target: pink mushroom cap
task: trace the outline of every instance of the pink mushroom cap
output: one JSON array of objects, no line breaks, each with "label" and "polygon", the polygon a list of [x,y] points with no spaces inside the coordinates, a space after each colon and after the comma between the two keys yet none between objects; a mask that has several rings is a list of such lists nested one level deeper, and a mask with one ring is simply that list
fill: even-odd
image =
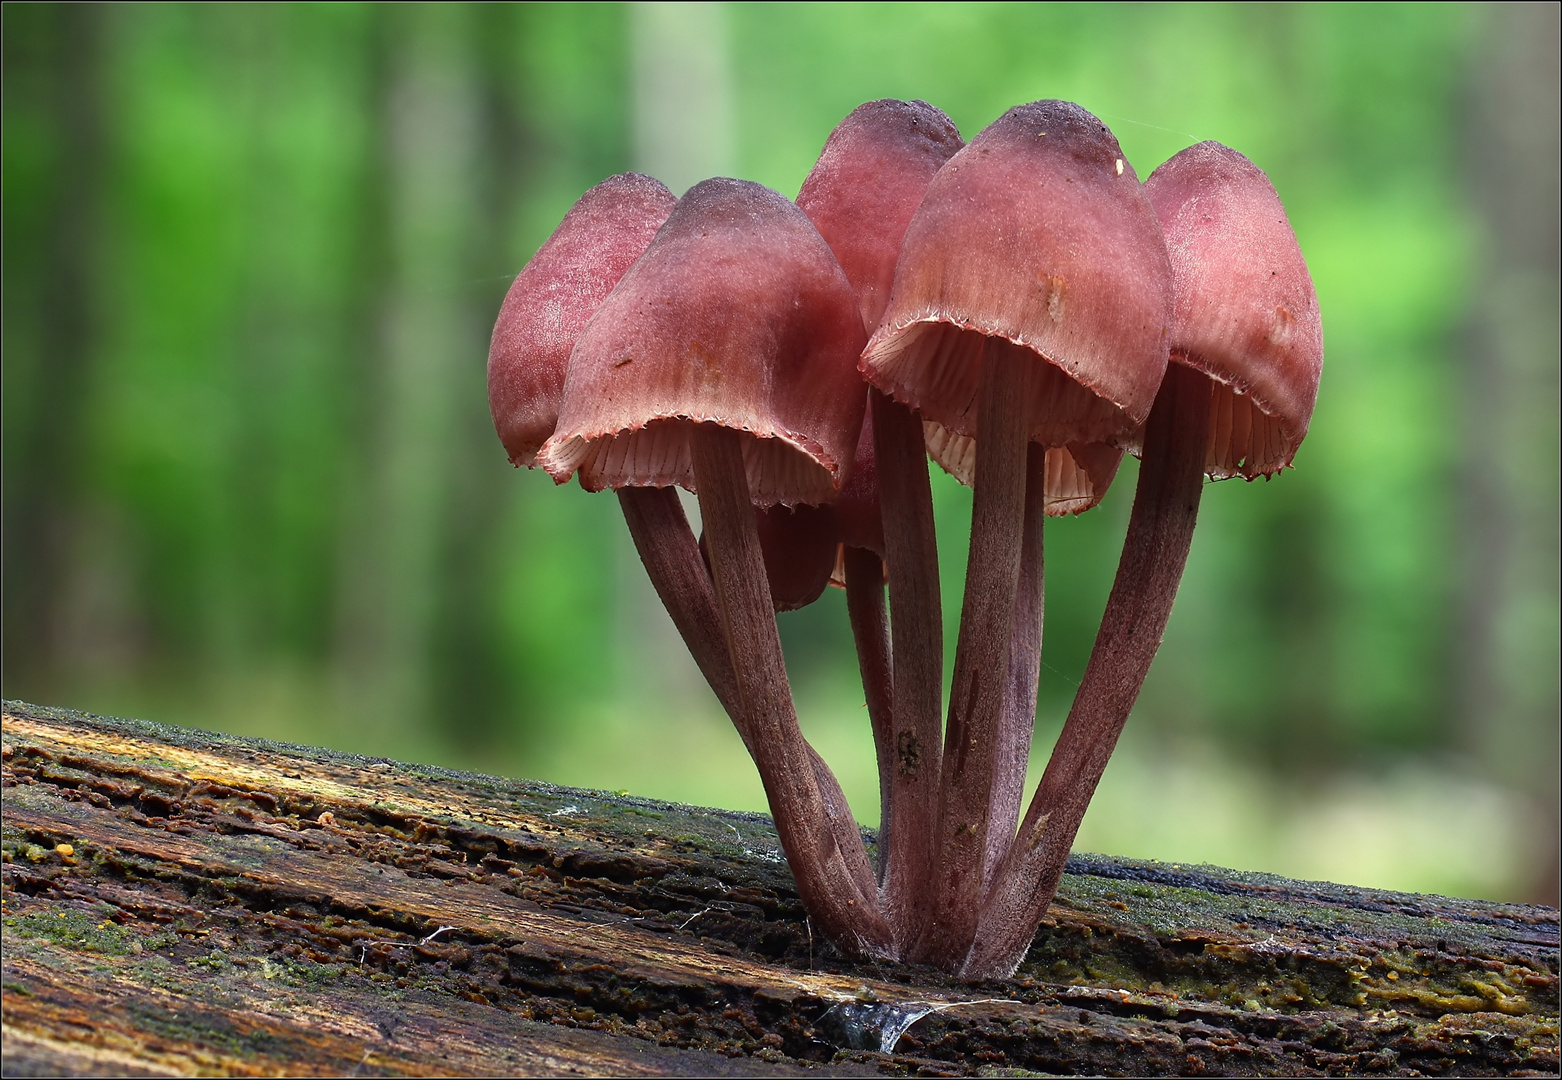
[{"label": "pink mushroom cap", "polygon": [[759,505],[830,502],[834,499],[857,441],[865,404],[856,364],[865,336],[850,284],[815,227],[790,200],[756,183],[722,178],[703,181],[684,196],[645,252],[594,314],[571,354],[557,429],[538,455],[538,462],[561,484],[577,471],[587,490],[636,486],[694,486],[688,438],[692,423],[715,423],[747,433],[742,450],[752,500]]},{"label": "pink mushroom cap", "polygon": [[816,164],[804,182],[796,200],[830,246],[857,295],[866,332],[875,330],[888,303],[903,235],[935,174],[964,144],[954,123],[940,110],[926,102],[885,99],[858,105],[831,133]]},{"label": "pink mushroom cap", "polygon": [[515,279],[505,298],[493,332],[488,363],[489,400],[495,427],[513,465],[535,467],[537,451],[554,432],[562,397],[569,355],[586,323],[649,243],[670,213],[677,199],[658,179],[631,173],[613,176],[587,191]]},{"label": "pink mushroom cap", "polygon": [[[889,306],[860,363],[870,382],[921,412],[925,420],[965,440],[976,437],[976,392],[986,338],[1001,337],[1032,352],[1047,371],[1029,405],[1031,439],[1053,449],[1114,443],[1146,418],[1164,372],[1172,301],[1170,268],[1153,210],[1114,136],[1098,119],[1071,102],[1043,101],[1011,109],[948,162],[934,179],[904,237]],[[1102,465],[1108,454],[1084,453],[1084,462],[1070,450],[1071,462],[1057,460],[1057,481],[1065,486],[1054,512],[1098,498],[1116,467]],[[948,450],[941,462],[960,478],[970,448],[929,428],[930,444]]]},{"label": "pink mushroom cap", "polygon": [[[856,293],[865,331],[872,333],[887,306],[903,235],[935,174],[964,144],[954,123],[940,110],[926,102],[885,99],[861,104],[835,127],[796,199],[832,250]],[[866,416],[846,482],[834,507],[844,544],[885,554],[870,415]],[[834,581],[844,583],[844,572],[835,554]]]},{"label": "pink mushroom cap", "polygon": [[801,504],[790,507],[777,504],[755,510],[757,532],[762,552],[773,605],[777,611],[798,610],[816,601],[830,580],[837,561],[839,535],[834,506]]},{"label": "pink mushroom cap", "polygon": [[1323,360],[1323,334],[1316,291],[1281,200],[1264,172],[1238,152],[1212,141],[1189,147],[1162,164],[1144,185],[1161,223],[1176,285],[1171,340],[1172,360],[1208,374],[1214,385],[1206,469],[1214,478],[1267,476],[1290,465],[1307,431],[1317,395]]}]

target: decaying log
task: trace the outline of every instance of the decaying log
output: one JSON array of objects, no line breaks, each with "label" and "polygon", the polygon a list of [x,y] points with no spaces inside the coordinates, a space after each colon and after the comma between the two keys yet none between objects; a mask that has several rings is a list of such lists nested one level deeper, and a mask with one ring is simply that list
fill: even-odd
[{"label": "decaying log", "polygon": [[1555,1074],[1558,1066],[1558,912],[1553,909],[1407,895],[1220,870],[1084,856],[1073,859],[1057,900],[1016,979],[967,986],[926,969],[847,962],[811,935],[768,818],[463,773],[6,702],[3,725],[4,1047],[6,1074],[471,1074],[788,1075],[827,1067],[832,1074],[1018,1075],[1022,1072],[1122,1074]]}]

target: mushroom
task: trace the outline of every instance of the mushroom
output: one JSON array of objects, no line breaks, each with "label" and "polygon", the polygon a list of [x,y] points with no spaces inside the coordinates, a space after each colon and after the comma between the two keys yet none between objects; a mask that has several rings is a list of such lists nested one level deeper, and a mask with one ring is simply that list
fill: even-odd
[{"label": "mushroom", "polygon": [[[750,751],[753,734],[741,709],[736,677],[703,546],[697,544],[674,488],[625,486],[617,491],[632,537],[654,587],[696,663]],[[861,852],[861,835],[839,783],[822,758],[805,742],[827,817],[861,888],[871,889],[865,853]],[[771,572],[767,559],[767,580]]]},{"label": "mushroom", "polygon": [[777,612],[798,610],[811,604],[822,595],[836,564],[839,532],[833,507],[807,504],[788,507],[780,504],[755,509],[756,525],[773,604]]},{"label": "mushroom", "polygon": [[[882,886],[890,849],[892,788],[895,775],[892,711],[892,678],[885,597],[884,534],[875,478],[871,414],[865,414],[854,461],[835,505],[755,508],[756,523],[772,600],[777,611],[797,610],[817,600],[828,583],[846,589],[848,609],[875,749],[880,782],[881,818],[878,839],[878,882]],[[701,550],[709,567],[707,546],[702,536]]]},{"label": "mushroom", "polygon": [[[493,332],[488,367],[489,399],[496,430],[513,464],[535,468],[537,452],[556,429],[570,354],[588,321],[665,222],[677,200],[660,180],[631,173],[611,177],[584,193],[509,288]],[[662,599],[696,597],[691,602],[667,603],[678,627],[724,706],[734,710],[736,699],[730,662],[714,611],[713,593],[706,613],[698,603],[701,584],[708,595],[711,586],[681,558],[680,533],[689,529],[675,493],[669,489],[629,488],[620,492],[620,502],[632,536]]]},{"label": "mushroom", "polygon": [[[1044,567],[1043,517],[1077,515],[1098,505],[1111,484],[1125,451],[1120,447],[1102,443],[1080,443],[1046,449],[1033,441],[1028,448],[1026,513],[1009,648],[1008,675],[995,752],[988,839],[983,878],[989,883],[998,863],[1007,852],[1019,820],[1035,719],[1042,640]],[[924,432],[931,457],[963,485],[973,485],[977,441],[926,420]]]},{"label": "mushroom", "polygon": [[[915,769],[903,774],[899,768],[890,630],[885,599],[887,573],[885,531],[878,485],[872,410],[866,412],[853,465],[834,508],[838,531],[838,559],[831,580],[846,589],[848,614],[874,742],[880,799],[877,873],[882,890],[887,880],[892,850],[919,849],[926,861],[931,830],[909,832],[911,841],[897,840],[897,781],[915,790]],[[884,900],[894,928],[902,926],[904,886],[897,886],[893,902]],[[931,783],[924,804],[932,809]],[[937,720],[936,698],[930,715]],[[897,881],[905,881],[903,868]]]},{"label": "mushroom", "polygon": [[[817,759],[800,733],[789,691],[752,506],[828,502],[836,494],[861,426],[862,402],[854,361],[865,337],[848,282],[810,221],[790,201],[754,183],[714,178],[686,193],[645,253],[594,315],[572,352],[557,429],[537,460],[561,484],[576,474],[587,489],[683,486],[697,492],[706,532],[715,596],[735,683],[735,720],[760,770],[781,840],[805,905],[827,937],[854,955],[889,955],[893,949],[858,833],[844,838],[839,811],[815,774]],[[687,568],[699,555],[685,521],[679,565]]]},{"label": "mushroom", "polygon": [[[493,332],[487,371],[491,411],[497,432],[513,464],[536,468],[536,453],[556,429],[570,354],[588,321],[665,222],[677,200],[660,180],[631,173],[608,178],[585,193],[516,278],[505,298]],[[687,533],[687,523],[673,491],[645,488],[621,491],[621,503],[633,538],[663,597],[698,592],[699,581],[691,581],[676,556],[678,525]],[[705,670],[707,650],[691,647],[722,703],[735,702],[730,665],[718,630],[715,637],[725,672]],[[686,641],[703,641],[698,614],[681,610],[673,616]]]},{"label": "mushroom", "polygon": [[[903,238],[890,304],[860,363],[871,384],[957,434],[976,437],[972,533],[943,760],[938,830],[935,916],[910,955],[954,970],[963,963],[975,938],[986,873],[995,770],[1015,741],[1002,733],[1025,518],[1045,493],[1029,491],[1028,444],[1049,448],[1112,442],[1144,421],[1165,368],[1171,305],[1170,270],[1156,219],[1132,168],[1105,124],[1074,104],[1047,100],[1011,109],[942,166]],[[1039,581],[1040,531],[1033,540]]]},{"label": "mushroom", "polygon": [[[514,465],[536,467],[536,452],[555,429],[571,350],[589,318],[647,246],[677,201],[660,181],[635,173],[606,179],[583,195],[519,275],[508,292],[493,333],[488,372],[491,411],[502,442]],[[620,489],[620,503],[633,540],[658,592],[706,678],[730,715],[738,716],[736,684],[709,577],[693,549],[689,526],[673,489],[637,488]],[[816,776],[831,822],[845,843],[861,843],[838,783],[821,758],[813,754]]]},{"label": "mushroom", "polygon": [[[941,737],[942,628],[930,489],[920,423],[904,406],[876,395],[837,514],[843,536],[842,571],[880,768],[881,814],[880,848],[886,907],[901,939],[915,936],[931,915],[926,887],[932,866]],[[955,126],[943,112],[924,102],[886,99],[861,104],[834,129],[796,199],[830,246],[852,286],[866,332],[876,329],[888,304],[904,233],[935,174],[964,145]],[[894,617],[886,632],[884,556]]]},{"label": "mushroom", "polygon": [[1142,465],[1124,550],[1095,645],[1070,713],[1016,842],[992,886],[981,915],[981,934],[963,973],[976,978],[1007,974],[1017,966],[1057,886],[1072,840],[1161,641],[1189,550],[1205,474],[1215,478],[1269,476],[1289,466],[1308,427],[1322,368],[1322,329],[1316,293],[1280,199],[1265,174],[1240,153],[1208,141],[1184,150],[1157,169],[1144,186],[1164,231],[1175,282],[1175,308],[1169,365],[1142,437]]},{"label": "mushroom", "polygon": [[536,452],[555,430],[570,352],[588,320],[666,220],[677,200],[659,180],[630,172],[608,178],[584,193],[517,277],[507,293],[493,331],[487,373],[491,413],[502,443],[515,466],[536,467]]}]

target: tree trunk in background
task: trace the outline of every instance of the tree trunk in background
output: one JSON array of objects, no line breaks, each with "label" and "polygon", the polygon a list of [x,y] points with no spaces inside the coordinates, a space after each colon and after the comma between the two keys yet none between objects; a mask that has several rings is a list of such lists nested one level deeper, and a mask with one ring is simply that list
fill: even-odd
[{"label": "tree trunk in background", "polygon": [[472,173],[464,190],[470,193],[472,220],[465,236],[463,273],[448,285],[458,343],[467,347],[446,360],[452,370],[452,427],[444,484],[447,502],[439,521],[438,589],[430,653],[432,696],[440,712],[436,720],[462,750],[471,754],[515,735],[507,695],[499,609],[494,586],[501,558],[514,557],[496,550],[504,509],[516,478],[495,435],[486,401],[486,358],[493,323],[519,262],[508,241],[536,168],[526,106],[514,75],[514,44],[525,32],[529,10],[511,5],[485,5],[467,10],[464,43],[472,58],[466,66],[476,79],[474,119],[480,130],[470,152]]},{"label": "tree trunk in background", "polygon": [[[51,137],[46,218],[38,232],[42,250],[35,252],[38,281],[7,286],[7,331],[18,321],[31,321],[31,355],[12,355],[5,361],[27,371],[23,380],[7,375],[4,392],[25,394],[26,405],[8,402],[7,423],[21,420],[27,431],[19,438],[7,438],[7,449],[22,459],[8,463],[4,499],[4,669],[39,686],[82,644],[71,632],[68,595],[83,512],[83,461],[92,439],[83,421],[92,384],[102,187],[105,158],[101,106],[103,5],[71,3],[5,11],[5,83],[8,96],[15,80],[35,83],[20,100],[43,105],[31,120]],[[28,259],[21,259],[15,271],[26,276]],[[9,237],[6,246],[8,262],[15,252]]]},{"label": "tree trunk in background", "polygon": [[633,5],[627,13],[630,19],[635,167],[662,180],[678,196],[705,178],[732,175],[736,165],[735,107],[726,11],[722,4],[652,2]]},{"label": "tree trunk in background", "polygon": [[1538,840],[1531,899],[1553,905],[1558,903],[1559,606],[1559,422],[1559,180],[1559,9],[1556,4],[1511,5],[1488,9],[1488,41],[1476,66],[1465,159],[1477,202],[1487,224],[1487,243],[1474,274],[1477,311],[1468,349],[1466,451],[1463,518],[1467,530],[1466,671],[1466,739],[1493,774],[1531,799]]},{"label": "tree trunk in background", "polygon": [[[647,3],[628,6],[625,14],[629,22],[634,168],[664,181],[676,196],[708,177],[733,175],[736,170],[731,71],[725,9],[720,4]],[[637,710],[651,699],[670,713],[721,715],[719,708],[651,585],[626,529],[617,527],[614,534],[617,605],[616,655],[620,658],[620,697]],[[686,497],[683,503],[697,534],[700,528],[698,505]]]},{"label": "tree trunk in background", "polygon": [[448,510],[458,395],[481,385],[482,340],[474,336],[464,293],[478,208],[476,173],[479,137],[465,23],[469,10],[455,6],[410,6],[376,11],[385,68],[373,95],[381,122],[379,170],[383,171],[385,252],[383,291],[371,304],[374,325],[365,340],[374,343],[359,387],[365,398],[358,468],[344,530],[339,649],[348,691],[343,697],[381,728],[406,729],[421,720],[432,699],[431,647],[439,593],[443,521]]},{"label": "tree trunk in background", "polygon": [[348,701],[377,676],[372,638],[375,566],[367,547],[371,542],[370,513],[376,502],[370,488],[376,469],[374,442],[386,405],[387,391],[382,371],[386,342],[384,310],[389,306],[392,256],[389,169],[390,70],[393,41],[387,8],[371,6],[363,46],[367,55],[361,108],[369,119],[352,227],[353,274],[348,286],[348,327],[342,342],[349,358],[347,384],[357,391],[347,397],[348,431],[343,441],[344,483],[338,498],[336,585],[332,658],[339,700]]}]

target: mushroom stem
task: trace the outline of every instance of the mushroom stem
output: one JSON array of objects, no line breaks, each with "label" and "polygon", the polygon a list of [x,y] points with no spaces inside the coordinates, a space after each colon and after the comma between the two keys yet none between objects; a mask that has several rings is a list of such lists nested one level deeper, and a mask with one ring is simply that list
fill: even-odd
[{"label": "mushroom stem", "polygon": [[712,578],[736,680],[740,713],[746,718],[751,736],[749,747],[759,769],[780,838],[805,907],[831,941],[851,955],[891,957],[894,952],[890,929],[879,913],[874,893],[860,890],[861,869],[855,874],[831,824],[840,814],[832,814],[816,780],[812,756],[797,724],[756,527],[742,452],[742,433],[714,424],[693,424],[689,440],[694,474],[711,560]]},{"label": "mushroom stem", "polygon": [[1074,837],[1161,642],[1189,551],[1201,494],[1208,434],[1211,382],[1204,374],[1174,362],[1168,368],[1147,424],[1139,481],[1121,561],[1089,662],[1069,715],[1016,840],[999,869],[983,908],[977,944],[961,972],[970,979],[1011,975],[1025,953],[1060,880]]},{"label": "mushroom stem", "polygon": [[932,874],[935,862],[937,799],[941,773],[943,645],[937,556],[928,465],[920,416],[875,389],[869,391],[889,582],[893,669],[891,714],[894,726],[894,759],[887,821],[891,841],[884,878],[884,904],[903,951],[922,936],[932,919]]},{"label": "mushroom stem", "polygon": [[706,680],[748,745],[750,739],[739,704],[737,684],[710,577],[675,488],[623,487],[617,493],[628,528],[652,584]]},{"label": "mushroom stem", "polygon": [[1043,533],[1045,518],[1046,447],[1032,441],[1027,447],[1026,488],[1022,546],[1010,637],[1008,680],[994,761],[990,819],[983,885],[989,884],[998,864],[1011,846],[1023,804],[1024,787],[1035,720],[1044,613],[1044,564]]},{"label": "mushroom stem", "polygon": [[895,763],[893,711],[893,683],[884,583],[884,563],[876,553],[867,549],[849,546],[843,548],[847,604],[875,747],[880,785],[880,827],[878,841],[878,878],[882,885],[891,845],[893,814],[892,809]]},{"label": "mushroom stem", "polygon": [[[618,492],[626,523],[653,585],[700,670],[737,729],[751,756],[756,760],[753,731],[740,705],[738,686],[711,579],[675,488],[623,487]],[[876,894],[876,883],[857,826],[836,778],[822,758],[804,742],[836,841],[860,891],[869,898]]]},{"label": "mushroom stem", "polygon": [[[891,936],[878,905],[878,880],[867,855],[861,832],[842,789],[827,764],[814,748],[804,740],[803,745],[808,756],[829,826],[837,848],[860,898],[859,904],[866,905],[884,928],[887,945]],[[876,955],[889,955],[882,951]]]},{"label": "mushroom stem", "polygon": [[939,819],[936,917],[917,952],[945,969],[958,969],[972,946],[981,904],[996,753],[999,745],[1010,656],[1009,640],[1021,557],[1026,490],[1029,403],[1041,360],[1002,338],[990,337],[984,347],[978,402],[976,464],[969,555],[949,707]]}]

